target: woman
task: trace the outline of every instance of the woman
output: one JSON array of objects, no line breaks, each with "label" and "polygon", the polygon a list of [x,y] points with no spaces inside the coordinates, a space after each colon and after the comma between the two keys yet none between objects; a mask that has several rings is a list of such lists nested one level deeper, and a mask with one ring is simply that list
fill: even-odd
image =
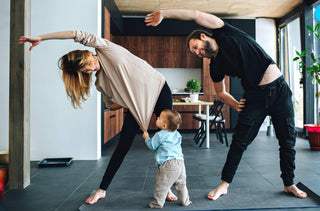
[{"label": "woman", "polygon": [[[153,111],[158,117],[163,109],[172,109],[172,94],[163,76],[153,68],[145,61],[137,57],[124,48],[110,41],[82,31],[64,31],[41,35],[36,37],[27,37],[23,36],[18,39],[18,44],[29,42],[33,45],[28,49],[31,50],[42,41],[53,39],[71,39],[84,45],[95,48],[96,55],[89,51],[83,50],[78,50],[72,51],[60,58],[59,63],[59,67],[63,72],[62,76],[65,86],[67,94],[75,108],[80,107],[81,103],[85,101],[89,93],[92,74],[96,71],[96,78],[95,85],[98,91],[102,93],[104,102],[106,107],[112,110],[122,107],[128,109],[120,135],[120,139],[107,168],[99,188],[96,193],[87,199],[86,203],[93,204],[106,195],[106,191],[129,149],[140,127],[143,131],[147,130]],[[167,198],[174,200],[177,198],[169,191]]]}]

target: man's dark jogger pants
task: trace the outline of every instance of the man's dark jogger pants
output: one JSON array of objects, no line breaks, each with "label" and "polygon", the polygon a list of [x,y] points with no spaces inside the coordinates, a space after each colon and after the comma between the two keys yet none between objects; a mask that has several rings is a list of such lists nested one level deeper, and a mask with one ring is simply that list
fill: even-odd
[{"label": "man's dark jogger pants", "polygon": [[284,185],[287,186],[294,184],[295,152],[296,133],[294,121],[294,112],[292,100],[292,93],[286,82],[284,80],[282,75],[281,77],[269,84],[257,87],[257,88],[246,91],[243,97],[246,100],[244,109],[239,113],[239,117],[231,145],[228,153],[226,162],[222,171],[222,175],[221,179],[229,183],[231,183],[240,161],[243,153],[256,136],[266,116],[270,115],[274,126],[277,138],[279,142],[281,176],[283,180]]}]

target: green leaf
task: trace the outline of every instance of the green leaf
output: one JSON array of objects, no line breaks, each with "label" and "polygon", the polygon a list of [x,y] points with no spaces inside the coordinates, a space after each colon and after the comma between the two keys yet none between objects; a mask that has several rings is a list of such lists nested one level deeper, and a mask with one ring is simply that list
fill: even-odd
[{"label": "green leaf", "polygon": [[292,59],[294,60],[292,61],[296,61],[300,59],[300,57],[296,57]]},{"label": "green leaf", "polygon": [[313,28],[311,26],[307,25],[307,27],[306,25],[307,29],[313,32]]},{"label": "green leaf", "polygon": [[301,56],[305,56],[307,52],[307,50],[303,50],[305,51],[302,51]]},{"label": "green leaf", "polygon": [[317,31],[319,30],[320,26],[320,24],[318,23],[317,23],[314,30]]}]

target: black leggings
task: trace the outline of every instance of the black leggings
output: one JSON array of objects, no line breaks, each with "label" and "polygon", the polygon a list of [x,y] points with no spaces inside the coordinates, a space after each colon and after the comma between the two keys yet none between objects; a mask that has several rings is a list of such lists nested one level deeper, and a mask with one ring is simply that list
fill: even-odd
[{"label": "black leggings", "polygon": [[[104,175],[99,187],[101,189],[106,190],[110,184],[113,178],[120,166],[124,158],[128,152],[139,129],[139,126],[129,110],[128,111],[124,120],[123,126],[120,134],[120,138],[117,146],[112,156]],[[172,109],[172,94],[170,89],[167,83],[165,83],[161,91],[155,107],[154,111],[157,117],[158,117],[163,110],[168,109]]]}]

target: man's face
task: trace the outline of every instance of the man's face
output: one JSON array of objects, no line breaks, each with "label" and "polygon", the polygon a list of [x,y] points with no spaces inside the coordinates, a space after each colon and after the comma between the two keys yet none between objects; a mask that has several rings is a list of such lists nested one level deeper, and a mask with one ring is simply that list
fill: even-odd
[{"label": "man's face", "polygon": [[191,39],[189,42],[189,50],[194,54],[201,58],[205,57],[206,58],[212,58],[215,54],[214,48],[213,47],[209,41],[207,40]]}]

